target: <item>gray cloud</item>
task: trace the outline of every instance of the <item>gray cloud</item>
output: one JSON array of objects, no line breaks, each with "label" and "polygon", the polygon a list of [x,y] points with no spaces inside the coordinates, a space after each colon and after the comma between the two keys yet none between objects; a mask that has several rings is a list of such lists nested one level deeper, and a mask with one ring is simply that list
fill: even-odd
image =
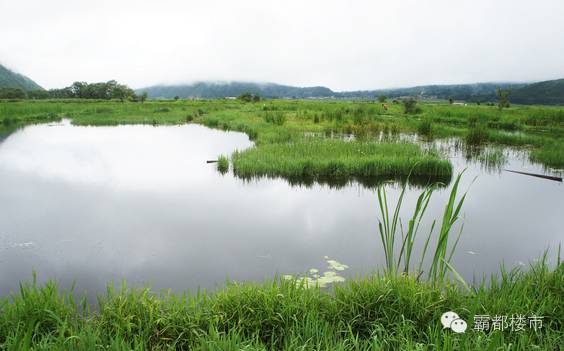
[{"label": "gray cloud", "polygon": [[560,0],[471,0],[334,1],[330,0],[288,1],[191,1],[171,0],[149,1],[130,0],[108,1],[21,0],[0,2],[2,43],[0,47],[0,62],[29,76],[46,88],[67,86],[75,80],[96,81],[116,79],[135,87],[158,83],[174,83],[201,80],[232,80],[265,81],[304,86],[323,85],[339,90],[381,88],[436,83],[456,83],[486,81],[530,81],[564,77],[564,20],[564,2]]}]

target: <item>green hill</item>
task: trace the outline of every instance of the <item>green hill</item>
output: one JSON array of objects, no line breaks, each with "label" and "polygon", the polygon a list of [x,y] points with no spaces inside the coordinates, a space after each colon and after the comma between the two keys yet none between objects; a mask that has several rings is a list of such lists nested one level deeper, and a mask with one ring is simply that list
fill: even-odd
[{"label": "green hill", "polygon": [[510,101],[519,104],[534,104],[557,105],[564,105],[564,79],[554,80],[546,81],[530,84],[524,87],[514,90],[513,91],[510,96]]},{"label": "green hill", "polygon": [[517,89],[527,85],[522,83],[483,83],[452,85],[431,85],[406,88],[357,91],[349,91],[337,92],[323,86],[309,87],[299,87],[268,83],[236,82],[197,82],[190,84],[168,85],[158,85],[136,90],[136,93],[147,92],[150,98],[159,99],[168,99],[178,96],[182,98],[212,98],[235,97],[247,92],[259,95],[264,98],[293,98],[297,99],[318,98],[353,99],[373,99],[377,96],[384,95],[390,98],[395,98],[409,96],[415,96],[419,98],[428,100],[439,99],[450,99],[469,101],[497,101],[496,87]]},{"label": "green hill", "polygon": [[18,73],[12,71],[0,64],[0,88],[9,88],[20,89],[26,91],[39,90],[43,90],[43,88],[33,81],[27,77]]},{"label": "green hill", "polygon": [[520,88],[526,85],[525,83],[507,83],[501,82],[499,83],[479,83],[467,84],[445,85],[430,85],[391,89],[384,89],[365,91],[359,91],[343,92],[339,93],[341,97],[348,98],[371,98],[382,95],[392,98],[397,98],[411,96],[426,100],[437,100],[435,99],[446,100],[451,99],[472,102],[480,102],[497,101],[496,89],[499,87],[504,89],[509,88],[513,89]]},{"label": "green hill", "polygon": [[146,91],[151,98],[161,98],[168,99],[177,96],[181,98],[212,98],[235,97],[247,92],[260,95],[265,98],[295,98],[299,99],[308,98],[334,97],[335,93],[326,87],[296,87],[270,83],[234,82],[195,82],[197,83],[178,85],[158,85],[136,90],[136,94]]}]

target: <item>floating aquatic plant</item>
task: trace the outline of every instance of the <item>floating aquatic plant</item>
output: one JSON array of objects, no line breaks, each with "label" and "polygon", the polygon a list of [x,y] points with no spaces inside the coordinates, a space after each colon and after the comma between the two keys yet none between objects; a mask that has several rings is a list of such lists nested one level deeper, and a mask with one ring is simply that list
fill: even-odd
[{"label": "floating aquatic plant", "polygon": [[327,256],[324,256],[325,261],[326,260],[329,270],[324,272],[321,275],[319,270],[315,268],[309,269],[308,274],[304,276],[284,275],[283,278],[289,280],[295,280],[299,284],[309,288],[316,287],[325,288],[329,285],[335,283],[344,282],[345,278],[337,273],[343,271],[349,268],[348,265],[339,262],[335,260],[331,259]]}]

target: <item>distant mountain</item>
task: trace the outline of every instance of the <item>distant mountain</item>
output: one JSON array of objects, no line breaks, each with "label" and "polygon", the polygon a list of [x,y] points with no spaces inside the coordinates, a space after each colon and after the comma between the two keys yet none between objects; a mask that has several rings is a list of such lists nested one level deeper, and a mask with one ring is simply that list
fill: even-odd
[{"label": "distant mountain", "polygon": [[196,83],[184,85],[158,85],[136,90],[136,93],[147,92],[150,98],[172,98],[176,96],[183,98],[213,98],[236,97],[246,92],[257,94],[265,98],[298,98],[296,99],[308,98],[332,97],[336,93],[325,87],[310,87],[304,88],[268,83],[232,82],[196,82]]},{"label": "distant mountain", "polygon": [[18,73],[12,71],[0,64],[0,88],[12,88],[21,89],[25,91],[38,90],[43,90],[43,88],[33,81],[27,77]]},{"label": "distant mountain", "polygon": [[150,98],[159,99],[168,99],[178,96],[182,98],[212,98],[235,97],[247,92],[257,94],[265,98],[294,98],[298,99],[317,98],[358,99],[373,99],[377,96],[382,95],[392,98],[407,96],[414,96],[424,99],[450,99],[472,101],[496,101],[496,87],[517,89],[523,87],[525,83],[484,83],[453,85],[433,85],[404,88],[340,92],[336,92],[326,87],[298,87],[268,83],[230,82],[198,82],[193,84],[177,85],[158,85],[136,90],[136,93],[147,92]]},{"label": "distant mountain", "polygon": [[505,89],[508,88],[515,89],[523,87],[527,85],[526,83],[482,83],[449,85],[430,85],[405,88],[388,89],[384,89],[365,91],[359,91],[343,92],[339,93],[339,97],[344,98],[371,98],[382,95],[392,98],[411,96],[429,100],[436,99],[440,99],[444,100],[448,99],[459,100],[474,102],[480,102],[493,101],[497,100],[496,88],[501,88]]},{"label": "distant mountain", "polygon": [[534,83],[483,83],[448,85],[428,85],[405,88],[336,92],[326,87],[298,87],[268,83],[230,82],[200,82],[182,85],[158,85],[136,90],[136,93],[147,92],[150,98],[159,99],[159,98],[168,99],[178,96],[182,98],[214,98],[235,97],[247,92],[260,95],[265,98],[293,98],[297,99],[318,98],[353,99],[373,99],[377,96],[384,95],[390,99],[411,96],[427,100],[439,99],[444,100],[449,99],[472,102],[493,102],[498,100],[496,88],[511,89],[510,102],[520,104],[554,104],[564,105],[564,79]]},{"label": "distant mountain", "polygon": [[552,80],[535,83],[513,90],[510,96],[510,101],[519,104],[536,104],[559,105],[564,105],[564,79],[559,79],[557,80]]}]

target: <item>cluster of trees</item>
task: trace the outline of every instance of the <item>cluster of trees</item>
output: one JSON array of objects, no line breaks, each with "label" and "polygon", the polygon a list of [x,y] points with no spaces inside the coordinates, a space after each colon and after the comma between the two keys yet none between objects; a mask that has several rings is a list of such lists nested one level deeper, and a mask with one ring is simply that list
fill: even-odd
[{"label": "cluster of trees", "polygon": [[261,100],[261,98],[258,94],[254,94],[249,92],[245,92],[237,97],[237,99],[246,102],[257,102]]},{"label": "cluster of trees", "polygon": [[415,98],[407,98],[402,100],[402,101],[404,108],[404,113],[407,114],[418,114],[422,112],[422,110],[417,101]]},{"label": "cluster of trees", "polygon": [[4,87],[0,88],[0,99],[25,99],[27,96],[25,91],[19,88],[15,88]]},{"label": "cluster of trees", "polygon": [[118,99],[122,101],[126,100],[133,101],[139,101],[144,102],[147,98],[147,93],[143,92],[142,94],[138,95],[130,88],[127,85],[121,84],[114,80],[109,80],[111,81],[98,83],[74,82],[71,86],[60,89],[26,91],[16,88],[0,88],[0,98],[9,99],[69,99],[73,98],[88,99]]},{"label": "cluster of trees", "polygon": [[74,82],[71,86],[61,89],[54,89],[49,91],[53,97],[60,98],[102,99],[118,99],[123,100],[135,95],[134,91],[126,85],[117,83],[114,79],[110,81],[98,83]]}]

